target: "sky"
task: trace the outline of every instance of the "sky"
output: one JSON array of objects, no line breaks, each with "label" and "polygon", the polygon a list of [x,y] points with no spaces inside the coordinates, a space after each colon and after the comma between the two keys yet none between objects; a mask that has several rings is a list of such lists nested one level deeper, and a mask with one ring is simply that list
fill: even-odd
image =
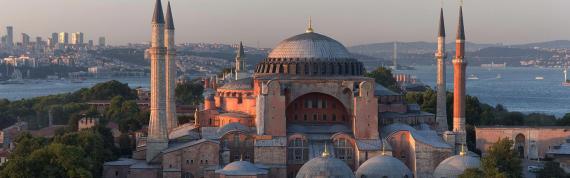
[{"label": "sky", "polygon": [[[338,40],[347,46],[372,43],[398,41],[435,41],[439,13],[439,9],[443,4],[449,43],[455,38],[459,1],[453,0],[425,0],[238,0],[171,0],[176,27],[177,43],[195,43],[199,42],[232,44],[243,41],[246,46],[261,47],[272,47],[285,38],[304,32],[307,25],[308,17],[312,17],[315,31]],[[0,0],[3,7],[0,11],[0,34],[6,34],[5,26],[14,26],[15,34],[15,41],[21,41],[21,33],[27,33],[34,38],[39,35],[46,38],[53,32],[84,32],[86,39],[96,39],[100,36],[106,36],[108,44],[117,45],[132,43],[142,43],[150,40],[150,24],[155,0]],[[570,40],[570,0],[464,0],[464,18],[467,41],[483,43],[494,43],[515,44],[556,40]]]}]

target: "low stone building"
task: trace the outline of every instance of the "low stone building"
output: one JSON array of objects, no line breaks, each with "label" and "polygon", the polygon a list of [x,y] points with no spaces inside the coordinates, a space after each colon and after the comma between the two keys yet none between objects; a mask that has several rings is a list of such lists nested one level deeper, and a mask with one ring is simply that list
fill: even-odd
[{"label": "low stone building", "polygon": [[393,91],[381,85],[377,84],[375,91],[375,95],[379,97],[378,98],[379,123],[381,127],[389,125],[395,123],[402,123],[407,124],[413,126],[418,126],[422,124],[427,124],[434,130],[437,126],[434,114],[421,111],[419,106],[416,104],[409,104],[405,102],[404,95]]},{"label": "low stone building", "polygon": [[514,141],[514,147],[521,158],[528,159],[539,159],[545,158],[546,153],[551,147],[561,145],[559,144],[565,143],[565,140],[570,137],[570,127],[552,126],[533,127],[531,126],[491,126],[487,127],[475,127],[476,137],[476,147],[485,155],[487,149],[501,138],[508,138]]}]

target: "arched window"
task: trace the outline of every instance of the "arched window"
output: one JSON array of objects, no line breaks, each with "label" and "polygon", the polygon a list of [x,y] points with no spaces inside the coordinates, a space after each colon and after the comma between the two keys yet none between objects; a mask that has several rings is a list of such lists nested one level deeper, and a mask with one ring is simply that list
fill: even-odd
[{"label": "arched window", "polygon": [[340,138],[336,140],[335,140],[334,144],[336,156],[337,158],[346,162],[347,164],[352,165],[353,161],[353,157],[354,153],[350,141],[344,138]]},{"label": "arched window", "polygon": [[288,162],[291,164],[302,164],[308,161],[308,147],[306,140],[305,140],[301,138],[296,138],[288,142]]}]

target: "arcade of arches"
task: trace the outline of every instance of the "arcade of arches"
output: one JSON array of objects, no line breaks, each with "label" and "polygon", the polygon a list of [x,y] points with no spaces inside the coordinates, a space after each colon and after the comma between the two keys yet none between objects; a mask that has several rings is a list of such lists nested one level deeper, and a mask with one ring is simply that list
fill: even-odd
[{"label": "arcade of arches", "polygon": [[337,99],[329,95],[324,94],[320,93],[310,93],[299,97],[289,104],[287,108],[286,113],[287,123],[318,123],[343,124],[350,125],[350,119],[351,117],[342,103]]}]

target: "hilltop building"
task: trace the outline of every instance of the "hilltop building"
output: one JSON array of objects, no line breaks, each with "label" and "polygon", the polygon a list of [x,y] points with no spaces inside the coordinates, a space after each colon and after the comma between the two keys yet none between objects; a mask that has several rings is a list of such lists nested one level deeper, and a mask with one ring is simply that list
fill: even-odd
[{"label": "hilltop building", "polygon": [[[241,75],[245,69],[243,44],[238,49],[236,59],[236,78],[218,87],[218,79],[205,80],[204,102],[194,113],[194,123],[177,126],[168,115],[168,83],[173,75],[168,73],[174,39],[174,28],[170,3],[164,18],[161,0],[157,0],[152,21],[152,40],[149,55],[151,62],[151,73],[150,120],[147,137],[140,139],[131,159],[122,159],[104,164],[103,177],[162,177],[166,178],[195,177],[299,177],[341,177],[345,178],[382,176],[391,177],[433,177],[437,167],[448,167],[458,159],[474,160],[463,151],[459,152],[456,145],[464,145],[464,112],[457,112],[454,123],[454,132],[437,133],[438,125],[435,121],[412,124],[404,119],[385,125],[379,124],[380,112],[388,105],[396,110],[409,110],[399,106],[390,106],[390,97],[384,94],[387,89],[376,83],[373,78],[364,77],[364,65],[354,58],[340,42],[314,31],[311,22],[305,32],[283,40],[269,53],[268,57],[256,65],[251,76]],[[459,89],[458,101],[464,101],[464,75],[456,75]],[[454,166],[454,173],[479,166],[471,163]],[[460,72],[464,70],[463,52],[459,51],[456,57]],[[458,49],[464,50],[464,34],[458,34]],[[458,30],[463,33],[462,18]],[[457,107],[464,108],[464,104],[456,103]],[[444,174],[449,178],[456,174]],[[454,156],[456,151],[462,157]],[[386,102],[379,101],[383,96]]]}]

